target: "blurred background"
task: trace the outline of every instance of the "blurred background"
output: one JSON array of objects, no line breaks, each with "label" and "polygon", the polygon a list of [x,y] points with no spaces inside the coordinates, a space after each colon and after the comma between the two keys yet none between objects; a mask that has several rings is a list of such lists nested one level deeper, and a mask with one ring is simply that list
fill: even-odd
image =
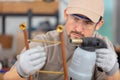
[{"label": "blurred background", "polygon": [[[14,63],[16,60],[16,55],[20,54],[20,53],[24,46],[24,42],[23,33],[19,28],[19,25],[22,23],[26,23],[27,25],[27,29],[29,33],[28,35],[30,39],[38,33],[44,33],[48,31],[56,29],[56,26],[59,24],[65,24],[63,13],[67,5],[69,0],[0,0],[0,61],[2,64],[2,70],[3,68],[6,70],[10,68]],[[120,21],[119,23],[120,17],[120,0],[104,0],[105,4],[105,9],[104,18],[105,22],[103,26],[98,32],[106,36],[111,40],[114,45],[118,45],[119,47],[120,41],[120,36],[119,38],[120,32]]]}]

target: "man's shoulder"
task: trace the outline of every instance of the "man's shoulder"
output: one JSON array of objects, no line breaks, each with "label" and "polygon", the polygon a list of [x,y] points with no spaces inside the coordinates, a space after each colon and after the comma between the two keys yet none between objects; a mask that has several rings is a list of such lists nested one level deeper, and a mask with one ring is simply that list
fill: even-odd
[{"label": "man's shoulder", "polygon": [[94,37],[101,38],[99,39],[105,40],[109,40],[107,36],[104,36],[100,34],[97,32],[95,32],[93,36]]}]

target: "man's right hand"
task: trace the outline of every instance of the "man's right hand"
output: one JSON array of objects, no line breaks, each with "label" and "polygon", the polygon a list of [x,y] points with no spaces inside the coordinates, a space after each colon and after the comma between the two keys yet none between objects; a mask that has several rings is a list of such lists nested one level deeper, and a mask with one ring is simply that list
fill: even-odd
[{"label": "man's right hand", "polygon": [[44,65],[46,60],[46,52],[45,52],[43,47],[35,47],[37,48],[30,49],[20,54],[20,57],[18,61],[17,67],[17,71],[19,75],[23,77],[27,77],[32,74],[34,74],[37,70],[41,69]]}]

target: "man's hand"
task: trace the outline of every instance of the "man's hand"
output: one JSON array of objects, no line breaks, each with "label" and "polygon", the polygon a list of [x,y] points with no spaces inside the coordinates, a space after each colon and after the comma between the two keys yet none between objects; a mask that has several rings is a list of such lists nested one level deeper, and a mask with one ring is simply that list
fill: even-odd
[{"label": "man's hand", "polygon": [[35,47],[37,48],[30,49],[20,54],[20,56],[17,66],[17,71],[19,75],[23,77],[27,77],[32,74],[34,74],[37,70],[41,69],[44,65],[46,60],[46,54],[43,47]]},{"label": "man's hand", "polygon": [[103,68],[101,69],[109,75],[113,75],[119,68],[119,65],[118,65],[116,53],[111,49],[108,49],[105,48],[101,49],[97,49],[96,52],[97,57],[96,61],[96,65],[101,68]]}]

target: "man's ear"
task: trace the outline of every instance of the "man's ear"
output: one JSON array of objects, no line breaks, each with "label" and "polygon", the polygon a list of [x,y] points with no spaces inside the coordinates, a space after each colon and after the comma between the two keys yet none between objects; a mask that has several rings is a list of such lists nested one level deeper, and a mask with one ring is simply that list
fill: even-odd
[{"label": "man's ear", "polygon": [[64,12],[64,18],[65,22],[67,19],[67,15],[66,10],[68,9],[65,9]]},{"label": "man's ear", "polygon": [[95,30],[99,30],[104,23],[104,22],[103,18],[96,26]]}]

